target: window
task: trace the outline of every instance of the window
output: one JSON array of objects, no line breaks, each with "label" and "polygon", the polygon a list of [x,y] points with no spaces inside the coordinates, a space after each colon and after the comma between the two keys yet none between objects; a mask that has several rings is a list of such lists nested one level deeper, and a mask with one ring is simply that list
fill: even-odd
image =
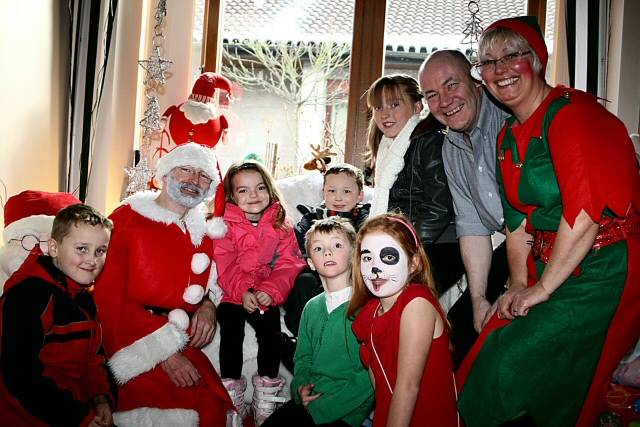
[{"label": "window", "polygon": [[[203,14],[205,1],[210,1],[213,6],[224,3],[220,28],[220,46],[223,51],[221,68],[217,70],[235,82],[234,100],[225,114],[230,122],[230,155],[235,161],[253,152],[273,166],[276,176],[281,177],[299,173],[300,167],[309,157],[309,145],[333,142],[344,160],[362,166],[362,153],[366,150],[367,112],[362,95],[371,83],[382,74],[404,73],[416,77],[419,66],[427,55],[436,49],[451,48],[465,51],[470,47],[463,44],[463,32],[471,17],[467,1],[445,2],[438,0],[268,0],[196,0],[198,10]],[[529,13],[541,14],[554,9],[555,0],[482,0],[478,16],[485,27],[497,19]],[[325,45],[345,48],[338,56],[344,61],[329,72],[312,66],[312,57]],[[283,75],[292,71],[298,72],[296,79],[283,80]],[[233,61],[244,64],[246,70],[232,69]],[[547,17],[547,38],[553,25]],[[285,66],[287,55],[293,55],[294,60]],[[284,86],[285,92],[277,91],[273,86]],[[268,82],[261,88],[257,81]],[[264,59],[256,60],[256,52]],[[217,52],[206,52],[207,57]],[[280,50],[281,56],[274,60]]]},{"label": "window", "polygon": [[[222,15],[221,42],[222,52],[221,73],[234,82],[232,101],[224,113],[229,122],[229,145],[233,145],[232,158],[221,161],[235,161],[247,156],[262,158],[277,178],[300,173],[300,167],[310,156],[310,144],[317,145],[332,143],[341,160],[344,156],[346,109],[352,30],[353,0],[326,0],[310,2],[305,0],[277,1],[273,0],[225,0]],[[204,13],[204,0],[197,0],[199,13]]]}]

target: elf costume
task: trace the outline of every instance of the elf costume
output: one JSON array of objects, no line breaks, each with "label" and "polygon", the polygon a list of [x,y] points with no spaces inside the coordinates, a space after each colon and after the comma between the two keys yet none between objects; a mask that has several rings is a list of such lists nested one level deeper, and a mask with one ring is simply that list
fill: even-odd
[{"label": "elf costume", "polygon": [[[526,219],[526,232],[534,236],[527,262],[529,287],[537,283],[550,259],[561,217],[572,227],[581,210],[601,226],[592,248],[570,277],[552,293],[548,301],[533,306],[526,316],[511,321],[492,318],[457,374],[458,384],[464,387],[459,402],[460,411],[468,426],[495,426],[527,415],[536,426],[594,426],[600,411],[604,410],[605,396],[612,372],[621,358],[638,338],[640,318],[640,179],[636,158],[624,125],[598,103],[595,97],[577,90],[555,87],[528,119],[519,125],[514,117],[508,119],[498,139],[498,180],[500,185],[506,226],[513,231]],[[507,20],[492,24],[513,29]]]}]

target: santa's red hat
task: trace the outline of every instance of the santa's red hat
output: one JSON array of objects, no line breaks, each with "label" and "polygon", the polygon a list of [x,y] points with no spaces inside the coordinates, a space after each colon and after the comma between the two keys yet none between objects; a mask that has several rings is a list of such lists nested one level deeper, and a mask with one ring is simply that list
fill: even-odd
[{"label": "santa's red hat", "polygon": [[205,72],[199,76],[194,85],[191,93],[188,99],[195,101],[205,103],[210,103],[214,101],[214,94],[216,89],[220,89],[224,90],[231,95],[231,82],[225,77],[219,74],[211,72]]},{"label": "santa's red hat", "polygon": [[482,33],[485,34],[496,28],[506,28],[517,33],[525,39],[539,58],[542,66],[541,73],[544,76],[548,59],[548,53],[543,34],[538,24],[536,17],[532,16],[519,16],[517,17],[501,19],[493,23]]},{"label": "santa's red hat", "polygon": [[62,209],[71,205],[81,203],[81,201],[72,194],[63,192],[47,192],[41,191],[27,190],[9,198],[6,203],[4,209],[4,225],[3,238],[5,245],[9,240],[16,239],[20,239],[28,234],[50,233],[55,215]]}]

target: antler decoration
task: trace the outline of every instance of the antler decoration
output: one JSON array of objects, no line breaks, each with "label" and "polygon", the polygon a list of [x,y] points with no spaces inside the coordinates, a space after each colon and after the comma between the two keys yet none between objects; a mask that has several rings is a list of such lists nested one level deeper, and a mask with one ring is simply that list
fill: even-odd
[{"label": "antler decoration", "polygon": [[332,151],[332,144],[330,143],[322,146],[311,144],[310,145],[311,150],[313,158],[306,162],[303,166],[305,170],[318,170],[322,173],[326,172],[327,166],[326,166],[331,160],[331,156],[337,155],[337,153]]}]

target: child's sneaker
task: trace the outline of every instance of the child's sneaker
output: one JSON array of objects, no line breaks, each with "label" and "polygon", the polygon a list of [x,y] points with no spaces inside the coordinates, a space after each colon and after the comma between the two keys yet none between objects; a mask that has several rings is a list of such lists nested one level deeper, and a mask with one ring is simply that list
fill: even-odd
[{"label": "child's sneaker", "polygon": [[285,402],[286,398],[277,396],[284,387],[285,381],[282,377],[272,378],[255,374],[252,379],[254,389],[252,401],[252,410],[254,419],[255,427],[259,427],[275,410],[278,405]]},{"label": "child's sneaker", "polygon": [[225,388],[228,392],[239,416],[243,421],[247,416],[247,409],[245,403],[244,394],[247,386],[247,382],[245,377],[241,375],[241,378],[236,380],[237,379],[227,378],[221,380]]}]

